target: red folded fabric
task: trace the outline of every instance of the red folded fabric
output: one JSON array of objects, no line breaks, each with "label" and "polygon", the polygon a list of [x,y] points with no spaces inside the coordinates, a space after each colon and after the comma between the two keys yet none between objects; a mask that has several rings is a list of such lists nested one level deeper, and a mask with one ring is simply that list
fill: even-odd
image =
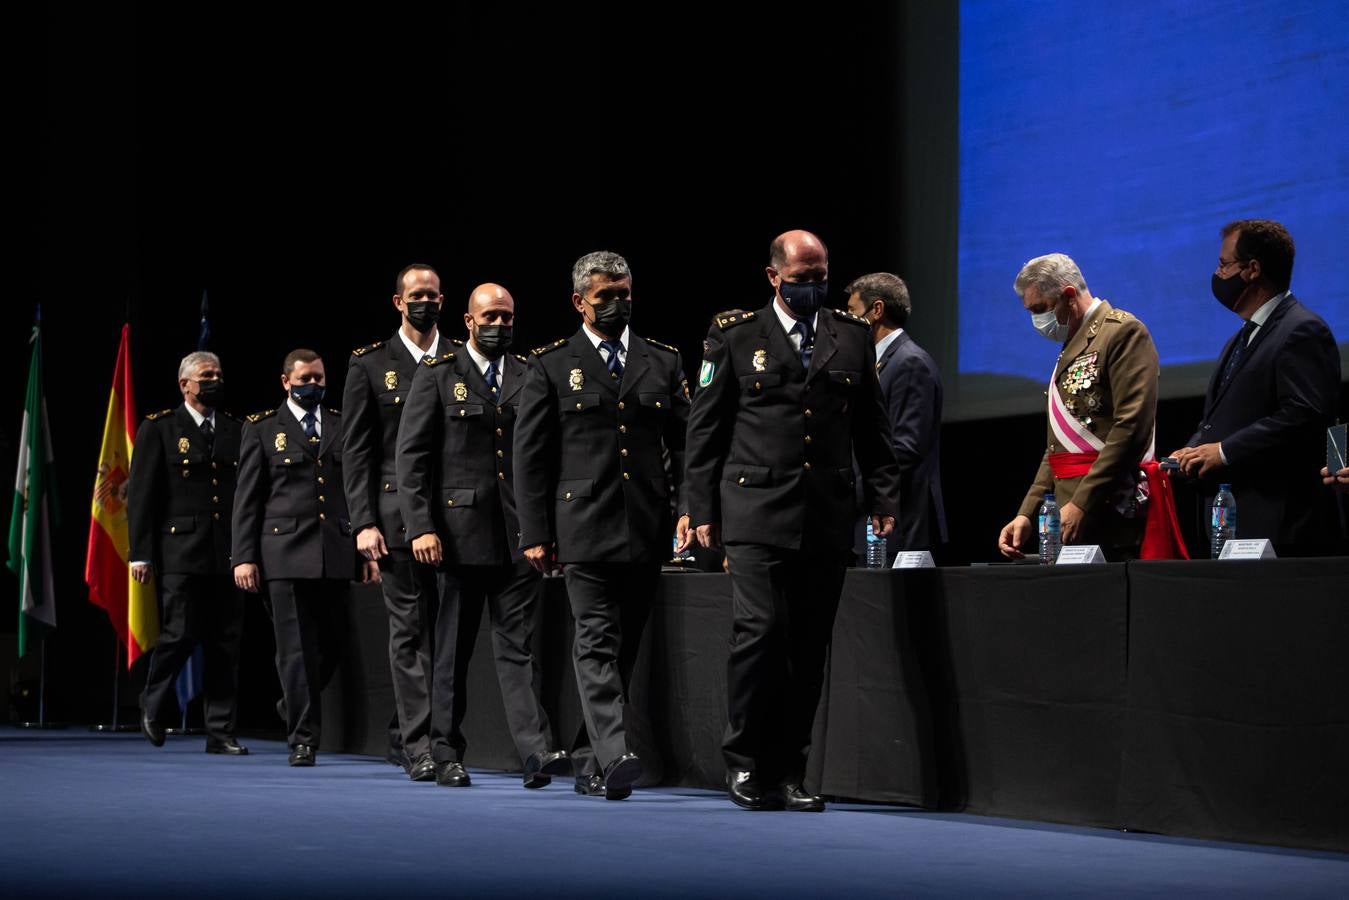
[{"label": "red folded fabric", "polygon": [[1189,559],[1187,550],[1181,537],[1170,479],[1154,459],[1141,463],[1141,467],[1147,477],[1150,491],[1143,541],[1140,550],[1140,559]]},{"label": "red folded fabric", "polygon": [[1096,451],[1088,453],[1056,453],[1048,455],[1048,460],[1055,479],[1067,479],[1086,475],[1099,455]]}]

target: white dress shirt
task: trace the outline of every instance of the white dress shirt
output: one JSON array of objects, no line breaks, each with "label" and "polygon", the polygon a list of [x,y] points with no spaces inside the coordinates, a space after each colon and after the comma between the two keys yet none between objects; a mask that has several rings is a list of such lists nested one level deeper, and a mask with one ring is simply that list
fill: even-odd
[{"label": "white dress shirt", "polygon": [[[288,395],[286,405],[303,427],[303,419],[309,413]],[[316,418],[316,432],[321,439],[322,433],[322,410],[321,404],[312,411]]]},{"label": "white dress shirt", "polygon": [[[799,353],[801,349],[802,335],[794,330],[800,320],[795,318],[787,312],[783,310],[782,305],[774,297],[773,308],[793,347]],[[818,311],[809,320],[812,335],[817,334]]]},{"label": "white dress shirt", "polygon": [[[589,324],[585,323],[583,329],[586,335],[592,344],[599,352],[607,367],[609,355],[608,350],[600,346],[602,340],[606,340],[592,330]],[[630,330],[626,325],[619,339],[619,360],[621,365],[626,366],[630,337]]]},{"label": "white dress shirt", "polygon": [[[486,373],[492,361],[480,353],[475,347],[471,339],[464,343],[471,359],[479,372],[486,380]],[[504,390],[504,353],[497,361],[497,377],[498,397]]]},{"label": "white dress shirt", "polygon": [[432,329],[431,336],[430,349],[424,351],[414,343],[400,326],[398,330],[398,334],[412,358],[419,363],[423,361],[427,356],[433,356],[439,339],[437,327]]}]

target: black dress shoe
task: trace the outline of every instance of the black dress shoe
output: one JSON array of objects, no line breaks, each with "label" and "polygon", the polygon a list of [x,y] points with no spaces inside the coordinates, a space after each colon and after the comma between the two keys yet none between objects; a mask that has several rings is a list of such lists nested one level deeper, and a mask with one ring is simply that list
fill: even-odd
[{"label": "black dress shoe", "polygon": [[471,780],[462,763],[455,761],[436,764],[435,775],[436,783],[441,786],[452,787],[466,787],[471,785]]},{"label": "black dress shoe", "polygon": [[418,755],[409,767],[407,771],[410,779],[415,782],[430,781],[436,780],[437,773],[435,764],[429,752]]},{"label": "black dress shoe", "polygon": [[209,754],[218,754],[236,756],[241,756],[250,754],[248,748],[240,744],[232,737],[220,739],[207,737],[205,752]]},{"label": "black dress shoe", "polygon": [[641,776],[643,771],[640,759],[634,753],[626,753],[610,763],[605,769],[604,782],[606,800],[625,800],[631,793],[631,787]]},{"label": "black dress shoe", "polygon": [[825,808],[825,802],[821,797],[807,793],[800,784],[792,783],[783,784],[780,790],[783,807],[789,811],[823,812]]},{"label": "black dress shoe", "polygon": [[589,775],[580,775],[576,777],[574,789],[575,793],[585,796],[605,797],[605,785],[602,776],[595,774]]},{"label": "black dress shoe", "polygon": [[153,721],[146,710],[142,710],[140,723],[142,733],[151,744],[156,747],[161,747],[165,741],[165,732],[164,728]]},{"label": "black dress shoe", "polygon": [[303,744],[297,744],[292,747],[289,757],[289,765],[293,767],[314,767],[316,759],[316,754],[315,750],[312,746]]},{"label": "black dress shoe", "polygon": [[571,758],[566,751],[558,750],[532,754],[525,760],[523,779],[525,788],[535,788],[545,786],[551,782],[551,776],[570,775],[573,770]]},{"label": "black dress shoe", "polygon": [[765,791],[757,780],[753,771],[740,769],[731,769],[727,775],[727,786],[729,796],[733,803],[742,808],[755,811],[781,808],[780,797]]}]

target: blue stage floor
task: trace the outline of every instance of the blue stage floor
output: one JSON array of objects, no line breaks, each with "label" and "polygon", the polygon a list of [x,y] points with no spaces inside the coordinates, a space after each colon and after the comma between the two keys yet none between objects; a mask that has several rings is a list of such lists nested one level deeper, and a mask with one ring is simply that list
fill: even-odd
[{"label": "blue stage floor", "polygon": [[170,897],[288,895],[293,897],[364,896],[812,896],[1345,897],[1349,892],[1349,855],[1225,844],[884,807],[834,804],[825,814],[751,813],[735,809],[721,794],[685,789],[645,789],[620,803],[576,796],[567,778],[539,791],[524,791],[517,776],[473,771],[474,787],[459,790],[409,782],[397,768],[366,758],[321,753],[316,769],[291,770],[282,744],[249,740],[253,755],[240,759],[204,755],[201,737],[173,737],[158,751],[137,735],[95,735],[82,730],[35,732],[0,729],[0,896],[158,895]]}]

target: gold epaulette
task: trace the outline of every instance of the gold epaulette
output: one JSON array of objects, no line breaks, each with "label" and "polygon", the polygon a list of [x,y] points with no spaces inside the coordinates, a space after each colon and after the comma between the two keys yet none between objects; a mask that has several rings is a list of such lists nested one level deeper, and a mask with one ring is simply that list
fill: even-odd
[{"label": "gold epaulette", "polygon": [[352,351],[352,355],[358,357],[362,356],[385,345],[385,341],[380,340],[368,345],[356,348]]},{"label": "gold epaulette", "polygon": [[649,344],[672,353],[678,354],[679,352],[678,348],[668,344],[648,338],[644,338]]},{"label": "gold epaulette", "polygon": [[454,352],[451,351],[436,357],[423,360],[423,364],[429,367],[432,367],[444,361],[453,360],[456,356]]},{"label": "gold epaulette", "polygon": [[855,315],[845,310],[834,308],[830,308],[837,319],[865,327],[870,328],[870,323],[864,318]]},{"label": "gold epaulette", "polygon": [[1108,320],[1112,320],[1117,322],[1121,322],[1134,317],[1130,313],[1121,309],[1113,308],[1104,316]]},{"label": "gold epaulette", "polygon": [[328,413],[335,416],[341,416],[341,410],[336,408],[331,408],[331,407],[324,410]]},{"label": "gold epaulette", "polygon": [[173,412],[175,408],[171,408],[152,413],[146,416],[146,420],[152,421],[156,420]]},{"label": "gold epaulette", "polygon": [[275,415],[276,411],[275,409],[269,409],[263,411],[247,415],[246,420],[251,423],[256,423],[261,420]]},{"label": "gold epaulette", "polygon": [[714,320],[717,326],[724,330],[731,327],[751,321],[756,318],[757,314],[755,311],[746,311],[738,310],[731,310],[715,315]]},{"label": "gold epaulette", "polygon": [[465,342],[461,339],[450,339],[450,343],[456,346],[463,346]]},{"label": "gold epaulette", "polygon": [[535,356],[540,356],[557,349],[567,344],[567,339],[563,338],[549,344],[536,348],[531,351]]},{"label": "gold epaulette", "polygon": [[520,354],[510,354],[520,362],[527,364],[528,362],[528,357]]}]

